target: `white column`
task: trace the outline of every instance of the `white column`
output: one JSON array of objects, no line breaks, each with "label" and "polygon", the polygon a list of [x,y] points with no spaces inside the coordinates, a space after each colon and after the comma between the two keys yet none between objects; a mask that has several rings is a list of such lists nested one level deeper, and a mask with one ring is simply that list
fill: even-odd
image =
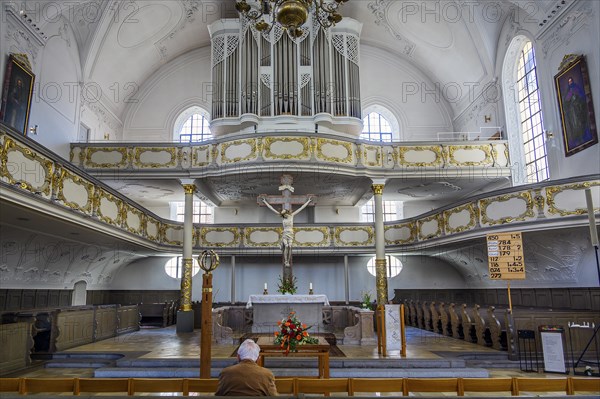
[{"label": "white column", "polygon": [[372,189],[374,193],[375,215],[375,238],[376,260],[376,278],[377,300],[378,306],[387,304],[388,300],[387,273],[385,251],[385,239],[384,235],[385,231],[384,227],[383,206],[382,196],[384,188],[384,184],[373,184]]},{"label": "white column", "polygon": [[346,305],[349,305],[349,273],[348,254],[344,255],[344,264],[345,284],[345,301]]},{"label": "white column", "polygon": [[231,302],[233,305],[236,301],[236,296],[235,292],[236,288],[235,281],[236,277],[235,273],[236,267],[236,259],[235,255],[232,255],[231,258]]},{"label": "white column", "polygon": [[181,288],[180,311],[192,311],[191,294],[192,296],[192,277],[193,261],[192,257],[193,241],[193,200],[196,187],[194,184],[183,184],[185,194],[184,217],[183,247],[182,272]]}]

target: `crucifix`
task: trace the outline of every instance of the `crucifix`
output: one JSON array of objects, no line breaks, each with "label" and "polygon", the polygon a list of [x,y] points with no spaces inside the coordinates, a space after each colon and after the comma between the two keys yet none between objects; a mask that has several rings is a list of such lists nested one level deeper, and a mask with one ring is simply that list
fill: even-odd
[{"label": "crucifix", "polygon": [[[260,206],[265,206],[272,211],[282,217],[283,229],[280,245],[283,257],[283,281],[291,281],[292,277],[292,272],[291,268],[292,260],[292,247],[294,239],[293,222],[294,216],[310,205],[315,205],[315,196],[310,194],[306,195],[292,195],[294,188],[292,187],[293,177],[288,174],[283,174],[280,180],[279,190],[283,193],[279,196],[271,196],[264,194],[259,195],[257,199]],[[303,204],[296,210],[292,212],[292,206],[296,204]],[[273,205],[281,205],[281,211],[274,208]]]}]

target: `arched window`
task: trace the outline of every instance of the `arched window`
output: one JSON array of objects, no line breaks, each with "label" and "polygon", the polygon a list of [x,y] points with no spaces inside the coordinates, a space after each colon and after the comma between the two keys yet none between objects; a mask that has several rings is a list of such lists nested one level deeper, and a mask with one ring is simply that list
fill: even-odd
[{"label": "arched window", "polygon": [[503,68],[503,85],[505,96],[505,108],[510,154],[511,159],[515,167],[512,172],[512,179],[514,185],[532,183],[547,180],[549,176],[548,163],[540,93],[538,86],[535,52],[531,40],[525,36],[521,35],[514,38],[507,50]]},{"label": "arched window", "polygon": [[531,41],[528,41],[523,48],[519,58],[517,70],[517,85],[522,137],[525,151],[525,161],[527,180],[530,184],[549,179],[546,147],[546,140],[544,130],[540,96],[538,85],[535,54]]},{"label": "arched window", "polygon": [[[165,265],[165,271],[171,278],[181,279],[183,270],[182,263],[182,257],[174,257],[169,259]],[[192,276],[196,275],[200,270],[199,266],[197,262],[193,262],[192,271]]]},{"label": "arched window", "polygon": [[360,138],[368,141],[391,142],[393,138],[393,131],[390,123],[382,114],[375,112],[370,112],[363,120],[363,129]]},{"label": "arched window", "polygon": [[189,108],[180,114],[175,123],[174,130],[174,137],[175,141],[184,142],[199,142],[209,140],[213,138],[212,134],[209,127],[209,116],[207,111],[199,107],[195,106]]}]

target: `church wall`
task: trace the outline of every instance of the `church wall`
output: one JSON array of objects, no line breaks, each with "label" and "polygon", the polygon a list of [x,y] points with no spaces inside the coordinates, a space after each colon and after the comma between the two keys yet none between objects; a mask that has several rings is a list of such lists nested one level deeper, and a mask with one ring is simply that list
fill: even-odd
[{"label": "church wall", "polygon": [[[536,58],[538,75],[538,84],[541,95],[544,129],[551,134],[546,143],[551,180],[596,173],[600,173],[600,164],[597,160],[600,146],[595,145],[568,157],[565,156],[563,136],[558,101],[553,77],[559,72],[558,68],[564,56],[568,54],[582,54],[586,56],[596,119],[596,125],[598,125],[600,106],[598,98],[600,94],[600,49],[595,38],[600,37],[600,2],[579,1],[573,3],[558,17],[552,19],[541,28],[536,24],[525,22],[531,18],[515,21],[509,17],[500,35],[496,70],[501,74],[503,62],[513,56],[507,51],[513,37],[524,36],[533,41]],[[516,116],[508,114],[506,116],[509,139],[514,142],[516,131],[510,131],[511,127],[510,118]],[[515,96],[510,90],[502,94],[509,100]],[[510,77],[501,76],[506,90],[506,82],[510,83]]]},{"label": "church wall", "polygon": [[210,49],[206,47],[189,52],[179,57],[162,67],[143,83],[135,102],[131,103],[125,111],[123,136],[126,141],[148,141],[169,142],[173,141],[173,128],[176,119],[179,114],[188,108],[195,105],[210,111],[211,85],[211,64]]},{"label": "church wall", "polygon": [[37,126],[37,133],[27,132],[28,136],[65,158],[69,158],[69,142],[76,141],[79,122],[79,115],[81,70],[78,55],[78,47],[69,23],[62,17],[44,18],[39,9],[33,7],[28,18],[41,27],[48,38],[44,45],[40,45],[28,30],[20,22],[16,22],[3,7],[1,18],[3,22],[0,31],[0,61],[3,65],[0,69],[3,79],[7,61],[10,53],[26,53],[30,62],[35,76],[35,81],[28,128]]}]

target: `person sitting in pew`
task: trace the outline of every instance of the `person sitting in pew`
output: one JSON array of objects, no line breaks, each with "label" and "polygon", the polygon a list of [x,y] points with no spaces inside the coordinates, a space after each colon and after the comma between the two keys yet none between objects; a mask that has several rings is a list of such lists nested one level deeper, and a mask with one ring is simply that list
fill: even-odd
[{"label": "person sitting in pew", "polygon": [[258,365],[255,361],[259,358],[260,348],[253,340],[247,338],[239,347],[237,352],[238,364],[224,368],[220,373],[218,387],[215,396],[278,396],[273,373],[269,370]]}]

